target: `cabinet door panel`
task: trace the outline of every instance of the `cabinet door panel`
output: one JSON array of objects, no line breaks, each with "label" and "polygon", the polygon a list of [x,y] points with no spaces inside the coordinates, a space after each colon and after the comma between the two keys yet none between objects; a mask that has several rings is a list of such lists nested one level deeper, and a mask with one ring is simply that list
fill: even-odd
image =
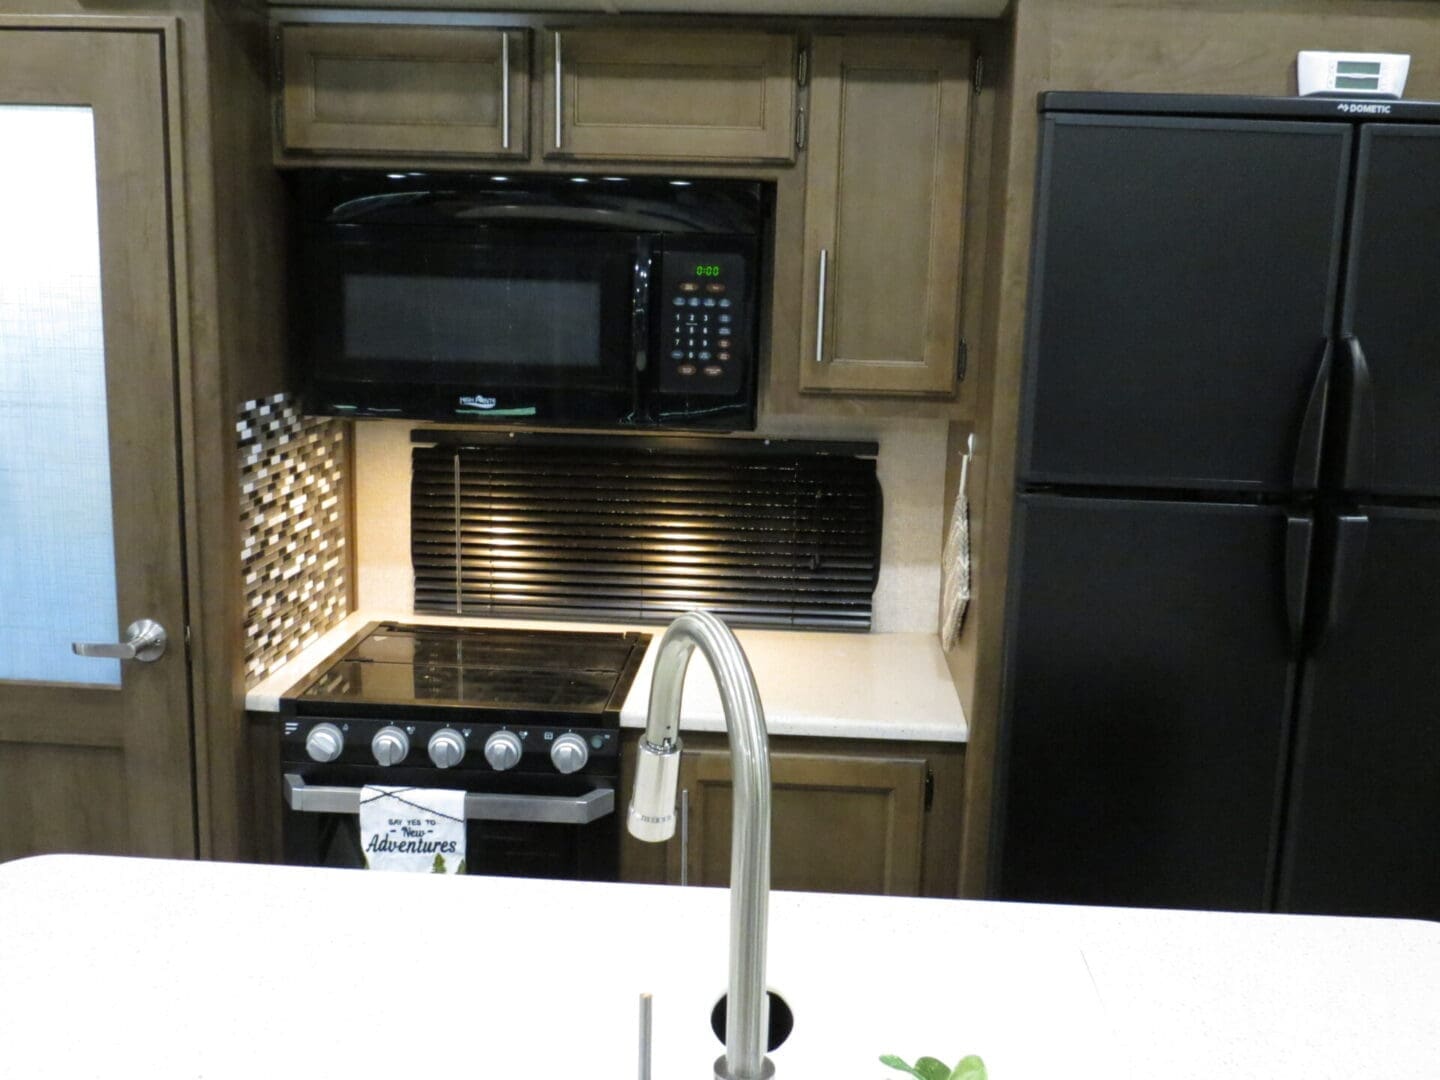
[{"label": "cabinet door panel", "polygon": [[1280,490],[1315,484],[1313,464],[1296,472],[1302,432],[1319,431],[1318,415],[1305,427],[1332,323],[1352,137],[1348,126],[1218,119],[1059,115],[1044,120],[1030,304],[1019,472],[1024,481],[1211,490]]},{"label": "cabinet door panel", "polygon": [[[777,889],[918,896],[923,849],[925,759],[901,757],[883,759],[790,753],[772,752],[772,886]],[[731,849],[732,788],[729,750],[686,750],[682,759],[680,786],[690,793],[689,880],[692,885],[728,885]],[[678,879],[679,844],[671,844],[676,867],[671,880]]]},{"label": "cabinet door panel", "polygon": [[[1368,125],[1362,129],[1343,332],[1357,337],[1368,369],[1368,399],[1358,403],[1364,414],[1351,418],[1363,445],[1341,482],[1349,489],[1388,494],[1440,494],[1440,325],[1440,206],[1440,129],[1416,125]],[[1355,406],[1353,384],[1349,404]]]},{"label": "cabinet door panel", "polygon": [[1354,549],[1334,628],[1306,666],[1305,701],[1298,724],[1279,906],[1291,912],[1440,919],[1440,633],[1440,579],[1432,572],[1440,545],[1440,510],[1360,506],[1356,514],[1367,519],[1363,549]]},{"label": "cabinet door panel", "polygon": [[684,160],[793,161],[796,38],[791,34],[721,30],[662,31],[565,30],[549,33],[543,83],[544,155],[561,158]]},{"label": "cabinet door panel", "polygon": [[960,40],[830,36],[815,39],[806,199],[806,256],[801,385],[803,389],[911,393],[948,393],[953,389],[959,337],[959,301],[966,149],[970,100],[968,44]]},{"label": "cabinet door panel", "polygon": [[465,27],[289,26],[282,28],[283,72],[283,150],[288,152],[522,157],[526,154],[528,63],[525,31]]},{"label": "cabinet door panel", "polygon": [[1293,684],[1295,649],[1283,570],[1290,534],[1286,512],[1271,507],[1026,495],[1019,499],[1014,610],[1006,659],[999,898],[1036,901],[1261,910],[1267,905],[1282,757]]}]

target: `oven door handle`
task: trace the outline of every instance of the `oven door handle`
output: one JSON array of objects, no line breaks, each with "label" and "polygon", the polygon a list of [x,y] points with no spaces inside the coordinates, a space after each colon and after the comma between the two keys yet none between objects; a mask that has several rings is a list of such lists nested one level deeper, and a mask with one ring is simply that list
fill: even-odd
[{"label": "oven door handle", "polygon": [[[465,815],[467,819],[579,825],[588,824],[614,812],[615,794],[612,788],[597,788],[581,796],[547,796],[483,793],[467,793],[465,797]],[[362,789],[357,787],[308,785],[298,774],[286,773],[283,778],[285,802],[291,810],[301,812],[358,814]]]}]

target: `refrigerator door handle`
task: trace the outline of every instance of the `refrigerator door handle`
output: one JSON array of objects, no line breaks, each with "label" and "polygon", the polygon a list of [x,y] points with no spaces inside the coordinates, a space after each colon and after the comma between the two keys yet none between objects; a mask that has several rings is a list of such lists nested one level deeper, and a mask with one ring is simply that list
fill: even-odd
[{"label": "refrigerator door handle", "polygon": [[1318,654],[1325,645],[1343,626],[1360,588],[1368,536],[1369,516],[1364,514],[1337,514],[1335,521],[1334,552],[1333,568],[1323,626],[1312,651]]},{"label": "refrigerator door handle", "polygon": [[1285,596],[1292,653],[1298,655],[1302,650],[1305,621],[1306,591],[1310,570],[1314,532],[1314,520],[1312,515],[1290,514],[1287,519],[1285,557]]},{"label": "refrigerator door handle", "polygon": [[1293,489],[1301,491],[1312,491],[1319,486],[1322,441],[1325,427],[1333,362],[1333,340],[1327,336],[1322,343],[1320,361],[1310,393],[1300,431],[1293,467]]},{"label": "refrigerator door handle", "polygon": [[1349,387],[1347,429],[1345,439],[1344,468],[1344,486],[1350,490],[1362,490],[1373,471],[1375,452],[1375,411],[1371,376],[1363,349],[1357,335],[1347,335],[1343,338],[1349,362]]}]

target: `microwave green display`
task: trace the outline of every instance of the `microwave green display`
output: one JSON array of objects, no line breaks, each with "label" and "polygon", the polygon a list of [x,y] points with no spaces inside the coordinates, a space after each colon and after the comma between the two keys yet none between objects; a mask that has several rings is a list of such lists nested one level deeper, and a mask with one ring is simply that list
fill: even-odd
[{"label": "microwave green display", "polygon": [[714,264],[701,264],[696,266],[694,272],[696,277],[719,277],[721,274],[721,266]]}]

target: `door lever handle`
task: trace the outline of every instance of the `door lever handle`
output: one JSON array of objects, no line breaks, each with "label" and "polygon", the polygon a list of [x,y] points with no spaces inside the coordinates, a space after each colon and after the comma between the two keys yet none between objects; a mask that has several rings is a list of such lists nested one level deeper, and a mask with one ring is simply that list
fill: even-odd
[{"label": "door lever handle", "polygon": [[119,643],[72,643],[73,652],[80,656],[151,662],[159,659],[165,652],[168,640],[166,632],[159,623],[149,619],[142,619],[131,623],[126,629],[126,641]]}]

